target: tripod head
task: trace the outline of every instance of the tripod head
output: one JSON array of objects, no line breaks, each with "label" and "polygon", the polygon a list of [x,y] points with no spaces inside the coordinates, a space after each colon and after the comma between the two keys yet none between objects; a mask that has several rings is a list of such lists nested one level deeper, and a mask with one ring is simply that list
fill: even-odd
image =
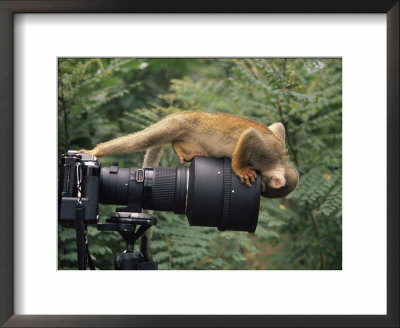
[{"label": "tripod head", "polygon": [[156,223],[156,219],[152,215],[144,213],[128,212],[120,212],[117,210],[110,218],[106,220],[106,223],[97,223],[97,229],[103,231],[118,231],[126,242],[126,248],[124,252],[115,255],[115,270],[157,270],[158,266],[158,262],[151,261],[145,262],[142,253],[134,251],[134,242],[143,235],[150,227]]}]

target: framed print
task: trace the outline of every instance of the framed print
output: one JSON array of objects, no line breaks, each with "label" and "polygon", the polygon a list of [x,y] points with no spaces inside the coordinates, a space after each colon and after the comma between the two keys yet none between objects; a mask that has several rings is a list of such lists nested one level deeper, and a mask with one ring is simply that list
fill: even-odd
[{"label": "framed print", "polygon": [[[5,326],[196,326],[263,326],[275,327],[373,326],[399,326],[398,253],[398,127],[399,120],[398,85],[399,1],[322,1],[302,2],[290,0],[264,2],[242,1],[188,4],[180,1],[165,2],[159,1],[94,1],[90,2],[60,1],[0,1],[1,134],[0,143],[4,152],[0,175],[1,311],[1,323]],[[324,207],[327,219],[321,221],[316,210],[304,219],[305,233],[315,237],[314,244],[301,244],[302,237],[293,233],[292,249],[302,255],[294,266],[270,263],[268,267],[258,267],[254,256],[250,268],[219,266],[225,270],[211,270],[218,264],[181,270],[184,257],[175,262],[167,255],[170,241],[158,240],[163,231],[154,229],[156,246],[167,254],[161,267],[175,270],[143,271],[69,271],[72,255],[65,251],[61,260],[57,253],[56,190],[59,157],[57,142],[89,149],[109,136],[117,136],[132,117],[138,118],[137,131],[156,121],[155,111],[191,109],[208,103],[209,98],[216,109],[234,107],[239,114],[241,106],[278,107],[277,113],[290,106],[294,108],[289,124],[297,122],[302,131],[318,120],[315,112],[306,110],[316,101],[327,113],[319,122],[329,127],[328,143],[303,137],[302,155],[324,160],[317,150],[340,144],[325,165],[332,168],[343,150],[343,181],[323,171],[318,179],[332,182],[330,188],[343,189],[343,220],[337,216],[343,231],[336,241],[342,245],[333,250],[327,246],[335,235],[333,215],[336,206]],[[137,100],[121,98],[127,92],[121,85],[137,90],[153,88],[167,109],[143,93],[142,110],[122,112],[117,124],[104,124],[106,116],[93,111],[97,118],[83,115],[79,108],[92,108],[111,99],[121,109]],[[148,72],[147,66],[177,67],[191,60],[190,65],[200,64],[192,75],[204,74],[204,67],[214,70],[208,84],[197,84],[176,70],[163,81],[160,72],[140,81],[127,79],[123,72]],[[314,98],[289,87],[302,79],[308,90],[316,90]],[[263,98],[263,90],[274,91],[282,102]],[[217,78],[232,83],[229,90],[214,83]],[[63,114],[63,100],[77,111]],[[308,202],[318,202],[322,196],[304,194]],[[330,71],[322,84],[312,77]],[[64,125],[66,114],[71,115],[75,127]],[[187,255],[194,257],[198,249],[187,247]],[[277,210],[288,211],[285,203],[278,203]],[[233,246],[227,247],[222,257],[228,258]],[[312,259],[306,251],[320,249]],[[106,92],[97,92],[94,86],[102,86]],[[96,127],[84,123],[96,119]],[[71,143],[71,133],[80,137]],[[96,72],[107,72],[100,80]],[[157,90],[164,83],[165,93]],[[177,59],[171,65],[167,59]],[[84,139],[90,135],[99,139]],[[176,222],[167,217],[166,222]]]}]

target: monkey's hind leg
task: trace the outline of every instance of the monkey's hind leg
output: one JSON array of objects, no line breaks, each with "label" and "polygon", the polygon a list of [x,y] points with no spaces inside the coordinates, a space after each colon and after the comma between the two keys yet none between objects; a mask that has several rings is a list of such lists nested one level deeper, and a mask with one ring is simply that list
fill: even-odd
[{"label": "monkey's hind leg", "polygon": [[[144,257],[144,262],[152,261],[152,256],[151,243],[152,231],[152,227],[150,227],[144,234],[141,238],[140,246],[140,250]],[[151,210],[143,210],[143,214],[144,213],[152,214],[154,212]]]},{"label": "monkey's hind leg", "polygon": [[142,167],[145,168],[150,167],[154,167],[159,165],[159,164],[163,149],[163,146],[155,146],[157,147],[148,148],[145,154]]},{"label": "monkey's hind leg", "polygon": [[204,156],[200,151],[191,145],[183,142],[173,142],[172,146],[181,164],[184,164],[185,161],[188,162],[192,161],[193,157],[198,156]]}]

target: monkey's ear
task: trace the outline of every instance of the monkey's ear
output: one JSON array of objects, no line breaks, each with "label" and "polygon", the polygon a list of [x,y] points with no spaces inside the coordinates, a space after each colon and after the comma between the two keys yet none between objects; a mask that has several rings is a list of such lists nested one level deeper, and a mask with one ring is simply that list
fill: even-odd
[{"label": "monkey's ear", "polygon": [[279,122],[275,123],[274,123],[268,127],[272,131],[285,143],[285,128],[283,124]]}]

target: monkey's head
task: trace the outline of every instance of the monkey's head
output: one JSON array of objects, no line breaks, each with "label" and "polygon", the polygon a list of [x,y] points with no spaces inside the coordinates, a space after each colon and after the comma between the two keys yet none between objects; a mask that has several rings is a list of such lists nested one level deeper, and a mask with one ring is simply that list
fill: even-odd
[{"label": "monkey's head", "polygon": [[297,185],[299,180],[299,176],[297,170],[292,167],[288,165],[279,168],[274,171],[268,171],[265,175],[262,171],[262,186],[261,195],[268,198],[276,198],[285,197],[295,189]]},{"label": "monkey's head", "polygon": [[285,141],[286,137],[285,128],[282,123],[278,122],[273,124],[268,127],[274,134],[276,138],[274,143],[269,145],[270,149],[274,149],[273,153],[276,156],[269,156],[268,160],[265,163],[263,169],[261,169],[262,181],[262,190],[261,195],[265,197],[272,198],[284,197],[294,190],[297,185],[299,178],[297,171],[287,163],[290,157],[286,156],[287,150],[285,146]]}]

